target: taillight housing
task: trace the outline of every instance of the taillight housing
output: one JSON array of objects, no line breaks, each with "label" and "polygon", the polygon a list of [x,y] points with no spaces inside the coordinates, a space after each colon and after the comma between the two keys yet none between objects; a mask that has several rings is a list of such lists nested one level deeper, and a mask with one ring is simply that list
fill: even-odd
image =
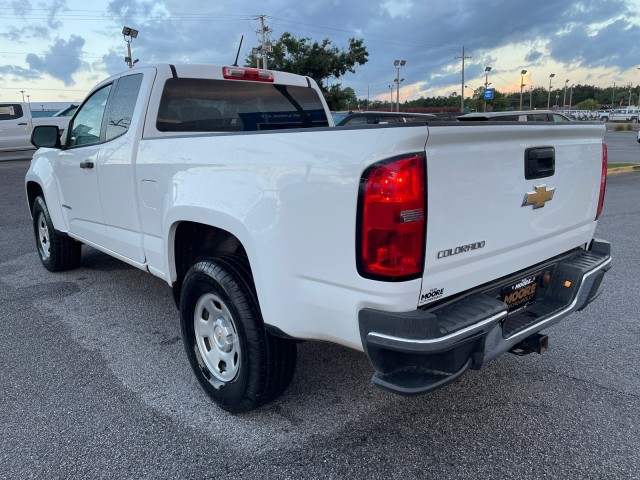
[{"label": "taillight housing", "polygon": [[599,196],[597,211],[595,218],[596,221],[601,214],[603,209],[606,187],[607,176],[608,158],[608,153],[607,146],[603,141],[602,146],[602,165]]},{"label": "taillight housing", "polygon": [[375,164],[365,171],[361,180],[358,207],[357,250],[357,264],[360,275],[367,278],[389,281],[402,281],[422,277],[424,263],[426,226],[425,157],[423,153],[397,157]]},{"label": "taillight housing", "polygon": [[265,82],[274,83],[274,75],[272,71],[268,70],[239,67],[223,67],[223,76],[225,79],[236,80],[243,80]]}]

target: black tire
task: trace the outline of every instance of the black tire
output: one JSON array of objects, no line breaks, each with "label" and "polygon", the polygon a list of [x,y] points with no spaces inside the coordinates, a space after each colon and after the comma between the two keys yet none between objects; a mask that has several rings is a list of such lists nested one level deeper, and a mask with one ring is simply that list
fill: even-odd
[{"label": "black tire", "polygon": [[52,223],[46,203],[42,196],[40,196],[35,199],[32,211],[33,225],[37,250],[41,261],[44,267],[51,272],[57,272],[76,268],[80,265],[81,253],[81,243],[67,236],[56,231]]},{"label": "black tire", "polygon": [[295,368],[297,353],[295,341],[274,336],[265,330],[248,264],[243,257],[235,255],[196,263],[187,273],[182,286],[180,302],[182,333],[187,356],[194,372],[204,390],[220,407],[232,413],[241,413],[255,409],[275,399],[285,391],[291,381]]}]

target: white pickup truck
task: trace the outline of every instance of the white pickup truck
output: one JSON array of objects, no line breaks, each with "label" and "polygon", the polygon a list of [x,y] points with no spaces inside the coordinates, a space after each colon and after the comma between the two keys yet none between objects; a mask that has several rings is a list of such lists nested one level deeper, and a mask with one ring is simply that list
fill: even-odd
[{"label": "white pickup truck", "polygon": [[508,351],[521,354],[545,351],[547,337],[538,333],[594,300],[611,262],[609,243],[592,238],[605,196],[607,157],[603,125],[487,122],[444,122],[335,127],[318,86],[310,78],[266,70],[177,64],[133,68],[98,84],[80,107],[62,140],[56,127],[34,128],[32,142],[39,147],[26,176],[26,190],[40,260],[52,272],[80,266],[82,245],[89,245],[161,278],[171,285],[179,311],[186,354],[201,385],[219,406],[231,412],[244,412],[273,400],[287,388],[295,368],[298,340],[324,340],[364,351],[374,368],[373,383],[392,392],[408,395],[427,393],[454,381],[463,374]]},{"label": "white pickup truck", "polygon": [[634,106],[630,106],[626,108],[616,109],[610,112],[607,116],[606,121],[613,122],[630,122],[637,123],[639,118],[640,113],[640,109]]},{"label": "white pickup truck", "polygon": [[[30,158],[36,150],[30,141],[31,134],[33,127],[40,125],[57,125],[62,135],[72,117],[64,114],[50,117],[40,117],[36,118],[32,116],[29,103],[20,102],[16,103],[6,103],[0,103],[0,160],[10,160]],[[69,108],[64,111],[70,112]]]}]

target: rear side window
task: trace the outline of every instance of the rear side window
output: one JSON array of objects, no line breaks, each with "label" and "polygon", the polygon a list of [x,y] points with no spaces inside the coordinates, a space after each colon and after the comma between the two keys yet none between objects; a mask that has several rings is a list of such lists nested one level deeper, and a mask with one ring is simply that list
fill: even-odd
[{"label": "rear side window", "polygon": [[374,122],[368,122],[377,124],[382,123],[399,123],[404,122],[403,118],[396,116],[380,116],[375,118]]},{"label": "rear side window", "polygon": [[23,110],[21,105],[17,104],[0,104],[0,120],[12,120],[21,118],[23,115]]},{"label": "rear side window", "polygon": [[537,122],[547,122],[548,118],[546,113],[539,113],[535,114],[529,114],[528,117],[528,121]]},{"label": "rear side window", "polygon": [[156,123],[158,131],[182,132],[251,131],[329,126],[325,111],[316,91],[312,88],[240,81],[178,78],[168,79],[165,84]]},{"label": "rear side window", "polygon": [[136,74],[123,77],[119,79],[114,93],[108,101],[109,106],[106,125],[106,142],[120,136],[127,132],[129,128],[139,92],[143,76],[142,74]]},{"label": "rear side window", "polygon": [[518,115],[497,115],[495,116],[490,118],[490,120],[495,121],[511,121],[516,122],[520,120],[520,116]]},{"label": "rear side window", "polygon": [[346,121],[343,125],[347,125],[351,126],[356,125],[365,125],[368,123],[374,123],[374,119],[370,118],[372,117],[367,118],[366,116],[355,116]]}]

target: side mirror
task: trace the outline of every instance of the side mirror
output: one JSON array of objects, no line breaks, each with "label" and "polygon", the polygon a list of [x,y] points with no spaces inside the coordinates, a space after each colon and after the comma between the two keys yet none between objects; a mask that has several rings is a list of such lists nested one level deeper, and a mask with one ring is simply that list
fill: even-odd
[{"label": "side mirror", "polygon": [[36,147],[57,148],[61,148],[60,133],[58,126],[36,126],[32,131],[30,142]]}]

